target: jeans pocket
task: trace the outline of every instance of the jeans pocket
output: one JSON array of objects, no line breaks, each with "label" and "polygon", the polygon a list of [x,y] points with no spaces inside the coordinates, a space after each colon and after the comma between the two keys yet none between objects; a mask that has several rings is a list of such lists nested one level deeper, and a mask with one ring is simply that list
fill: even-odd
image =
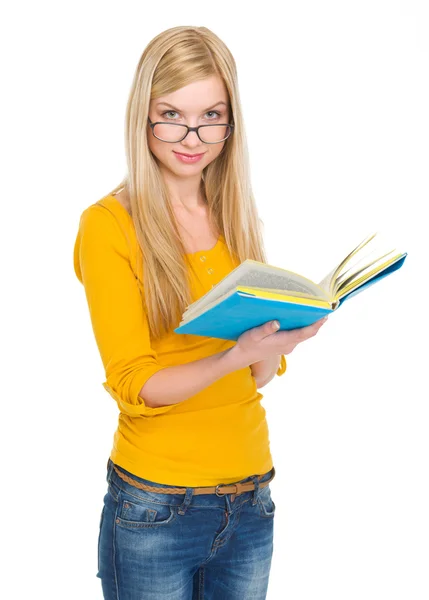
[{"label": "jeans pocket", "polygon": [[261,516],[267,518],[273,518],[275,514],[276,507],[274,502],[271,496],[271,490],[269,484],[265,487],[260,489],[257,500],[259,507]]},{"label": "jeans pocket", "polygon": [[151,528],[163,526],[170,524],[176,517],[175,506],[165,503],[159,503],[151,499],[141,496],[137,497],[121,490],[118,500],[118,508],[116,516],[116,524],[120,527],[131,529],[138,528]]}]

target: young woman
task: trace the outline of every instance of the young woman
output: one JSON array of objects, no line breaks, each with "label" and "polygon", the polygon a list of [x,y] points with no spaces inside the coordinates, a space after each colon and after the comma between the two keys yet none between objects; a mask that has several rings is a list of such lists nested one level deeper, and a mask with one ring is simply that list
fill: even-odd
[{"label": "young woman", "polygon": [[82,212],[74,252],[75,273],[85,289],[93,330],[107,377],[103,385],[117,403],[120,413],[107,468],[107,489],[101,514],[98,544],[98,571],[105,599],[136,600],[261,600],[266,597],[273,547],[274,506],[269,484],[275,473],[270,451],[268,430],[259,389],[286,370],[286,357],[299,343],[316,334],[322,322],[295,331],[275,331],[272,321],[245,332],[235,341],[174,333],[187,306],[203,295],[246,258],[266,262],[259,219],[250,183],[246,142],[234,59],[224,43],[207,28],[181,26],[164,31],[150,42],[139,61],[128,102],[126,118],[126,151],[129,170],[121,185]]}]

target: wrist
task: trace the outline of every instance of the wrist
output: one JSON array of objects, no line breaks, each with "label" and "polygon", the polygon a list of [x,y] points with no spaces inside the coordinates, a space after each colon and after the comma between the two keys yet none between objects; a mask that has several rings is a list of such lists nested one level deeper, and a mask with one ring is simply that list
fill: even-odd
[{"label": "wrist", "polygon": [[225,351],[221,353],[220,359],[224,364],[226,369],[230,372],[242,369],[250,365],[250,362],[246,359],[241,350],[236,344]]}]

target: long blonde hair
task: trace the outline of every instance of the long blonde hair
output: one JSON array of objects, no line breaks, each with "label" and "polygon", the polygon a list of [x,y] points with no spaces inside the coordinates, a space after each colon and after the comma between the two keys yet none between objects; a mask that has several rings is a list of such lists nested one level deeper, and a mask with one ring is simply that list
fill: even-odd
[{"label": "long blonde hair", "polygon": [[150,101],[173,92],[189,84],[213,75],[220,75],[227,89],[231,108],[230,123],[234,124],[234,132],[226,141],[221,153],[202,172],[202,187],[207,203],[209,219],[215,229],[223,234],[227,247],[237,265],[248,258],[266,263],[266,259],[261,225],[251,187],[247,144],[239,95],[235,60],[223,41],[206,27],[177,26],[160,33],[146,47],[138,63],[127,104],[125,124],[125,145],[128,171],[123,180],[110,194],[126,189],[129,195],[132,218],[143,258],[143,271],[144,299],[151,336],[158,339],[167,331],[178,326],[184,311],[192,301],[188,269],[193,267],[187,259],[164,180],[147,142],[147,123]]}]

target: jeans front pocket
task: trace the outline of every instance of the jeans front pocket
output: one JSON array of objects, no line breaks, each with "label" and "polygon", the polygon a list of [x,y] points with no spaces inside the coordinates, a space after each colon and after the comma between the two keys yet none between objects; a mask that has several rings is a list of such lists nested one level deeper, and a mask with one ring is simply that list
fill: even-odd
[{"label": "jeans front pocket", "polygon": [[175,507],[167,503],[156,502],[151,495],[150,499],[143,496],[135,496],[121,490],[116,518],[116,524],[120,527],[131,529],[138,528],[151,528],[164,526],[169,524],[175,519],[176,515]]},{"label": "jeans front pocket", "polygon": [[267,518],[273,518],[275,513],[276,507],[274,501],[272,500],[270,486],[268,485],[265,487],[260,489],[257,500],[259,507],[261,516]]}]

